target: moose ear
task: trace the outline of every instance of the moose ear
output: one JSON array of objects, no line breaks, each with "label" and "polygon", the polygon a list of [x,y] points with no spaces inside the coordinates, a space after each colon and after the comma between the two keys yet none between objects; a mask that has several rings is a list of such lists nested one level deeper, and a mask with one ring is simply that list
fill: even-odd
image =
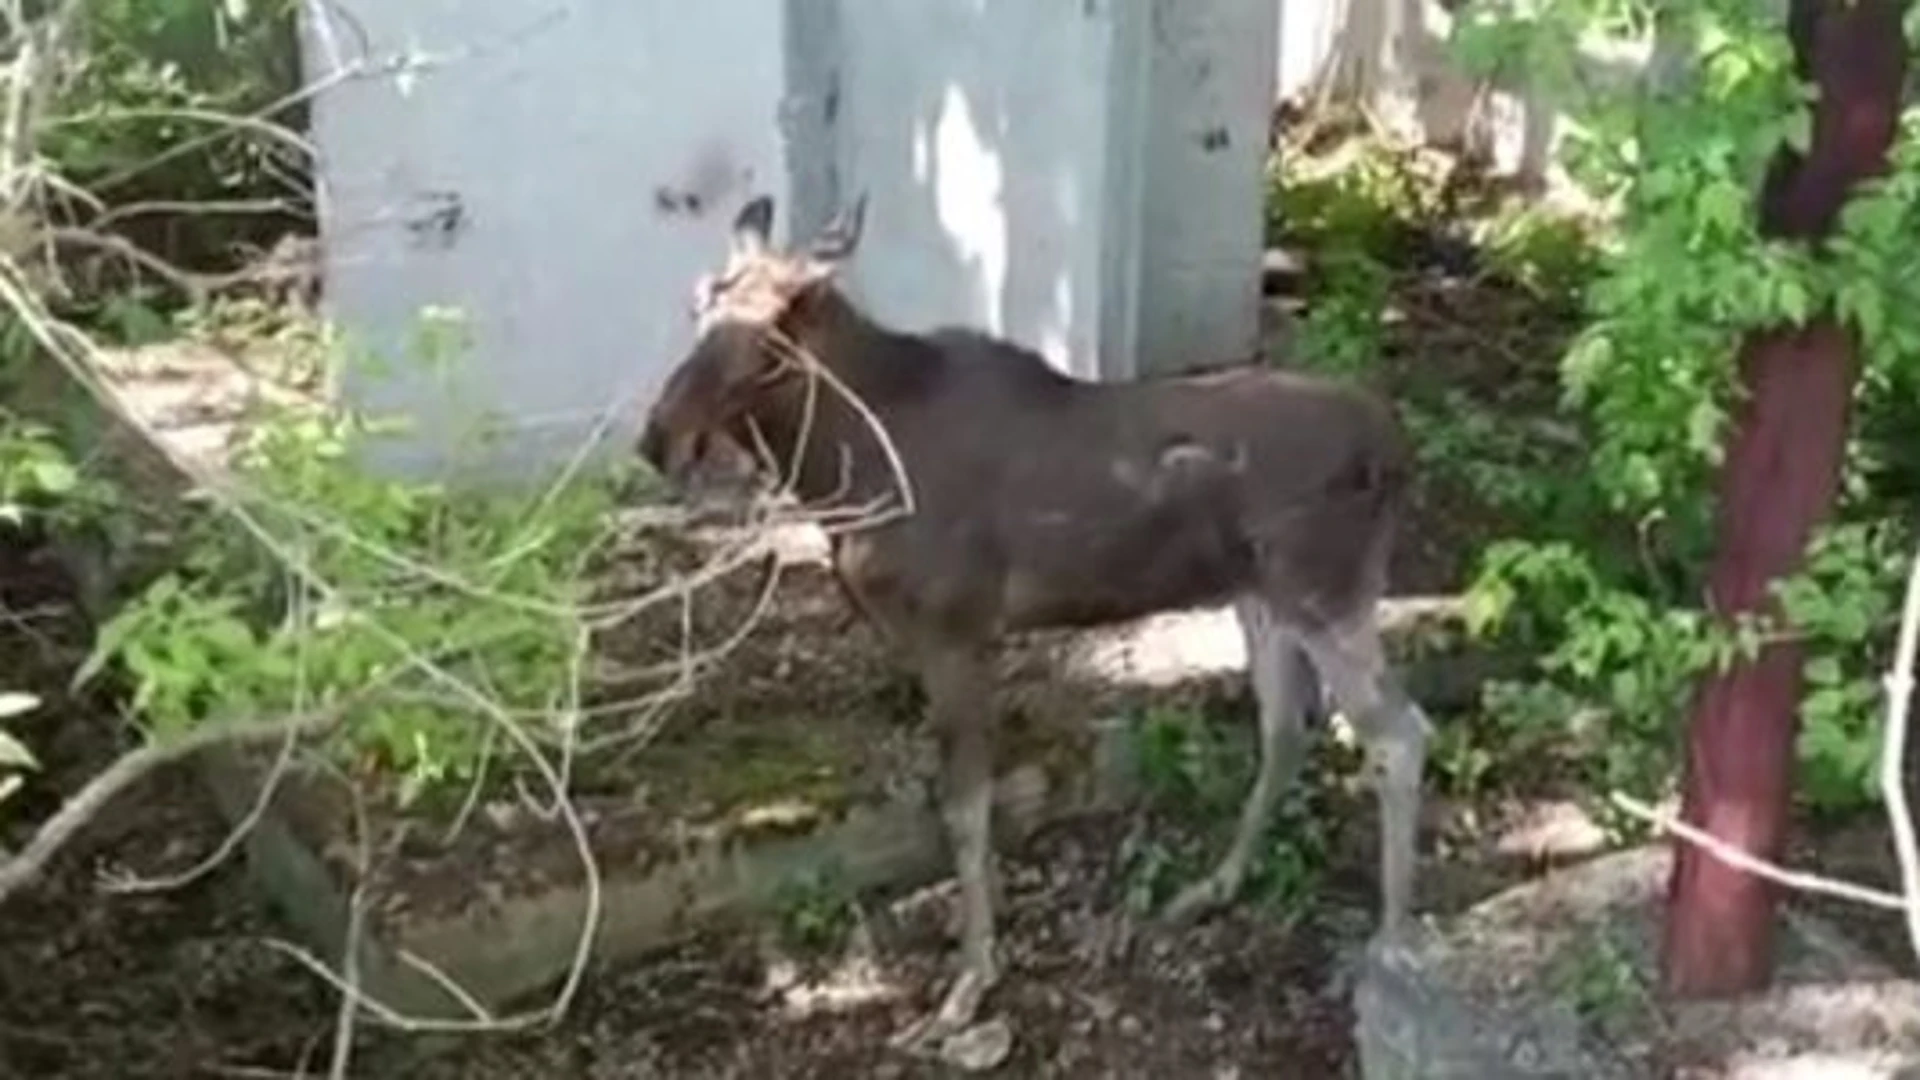
[{"label": "moose ear", "polygon": [[844,261],[857,250],[863,230],[867,195],[863,192],[839,212],[821,231],[810,246],[808,255],[815,260],[830,263]]},{"label": "moose ear", "polygon": [[732,227],[732,238],[735,251],[739,253],[757,253],[765,251],[770,245],[771,228],[774,211],[774,203],[771,196],[760,195],[747,202],[737,214]]}]

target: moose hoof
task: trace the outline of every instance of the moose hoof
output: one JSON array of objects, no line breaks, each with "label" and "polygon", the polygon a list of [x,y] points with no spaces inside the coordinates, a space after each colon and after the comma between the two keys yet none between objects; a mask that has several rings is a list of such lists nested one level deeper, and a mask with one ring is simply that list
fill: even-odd
[{"label": "moose hoof", "polygon": [[937,1009],[916,1020],[895,1034],[889,1041],[894,1048],[921,1055],[940,1057],[945,1044],[971,1027],[985,997],[997,980],[997,973],[990,969],[968,968],[960,974]]}]

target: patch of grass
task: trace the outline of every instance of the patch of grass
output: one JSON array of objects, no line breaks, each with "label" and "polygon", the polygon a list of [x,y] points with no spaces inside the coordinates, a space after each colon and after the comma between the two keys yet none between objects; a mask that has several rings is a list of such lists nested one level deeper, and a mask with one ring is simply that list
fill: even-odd
[{"label": "patch of grass", "polygon": [[[1181,888],[1211,872],[1226,850],[1257,769],[1257,751],[1244,740],[1229,739],[1208,717],[1188,710],[1158,707],[1135,714],[1133,732],[1150,823],[1131,832],[1119,854],[1127,882],[1127,904],[1140,913],[1159,909]],[[1310,785],[1315,772],[1303,766],[1299,780],[1280,798],[1240,899],[1287,923],[1305,915],[1324,877],[1332,844],[1322,789]]]},{"label": "patch of grass", "polygon": [[823,955],[837,950],[845,944],[856,922],[854,892],[838,864],[829,863],[802,871],[785,879],[776,887],[773,900],[776,936],[784,947],[803,955]]},{"label": "patch of grass", "polygon": [[1619,1032],[1647,1014],[1653,1000],[1627,952],[1609,937],[1603,928],[1584,929],[1550,967],[1546,978],[1555,996],[1568,1003],[1581,1021],[1602,1032]]}]

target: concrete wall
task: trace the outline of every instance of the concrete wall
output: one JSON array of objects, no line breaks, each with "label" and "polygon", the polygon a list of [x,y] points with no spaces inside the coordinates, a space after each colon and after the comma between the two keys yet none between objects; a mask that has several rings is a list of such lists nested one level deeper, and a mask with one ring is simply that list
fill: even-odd
[{"label": "concrete wall", "polygon": [[1109,96],[1110,74],[1124,48],[1129,4],[1004,0],[902,3],[898,0],[843,0],[841,110],[837,155],[843,185],[864,190],[870,199],[864,248],[848,270],[849,288],[877,317],[909,330],[957,323],[1008,336],[1036,349],[1059,369],[1090,378],[1130,363],[1117,355],[1102,366],[1103,265],[1111,258],[1133,261],[1126,232],[1139,227],[1109,215],[1109,167],[1115,143],[1138,138],[1137,117],[1116,115]]},{"label": "concrete wall", "polygon": [[510,2],[346,0],[346,16],[304,27],[308,76],[321,77],[361,58],[416,53],[439,60],[409,79],[352,78],[315,101],[313,135],[323,151],[319,175],[326,303],[352,333],[397,362],[423,305],[452,305],[468,314],[476,346],[467,374],[445,381],[414,373],[379,380],[351,376],[344,391],[361,402],[410,413],[423,430],[384,460],[420,468],[469,452],[467,427],[480,410],[503,414],[504,439],[475,464],[508,468],[566,457],[592,433],[611,405],[626,431],[688,341],[692,282],[723,251],[730,217],[750,191],[788,195],[790,170],[778,118],[786,87],[787,32],[778,7],[759,0],[705,0],[698,4],[603,1],[546,8]]},{"label": "concrete wall", "polygon": [[1278,9],[1273,0],[1152,0],[1149,112],[1142,132],[1145,185],[1141,224],[1150,254],[1140,265],[1138,366],[1143,371],[1163,372],[1247,361],[1258,354],[1265,196],[1270,116],[1264,106],[1274,95]]},{"label": "concrete wall", "polygon": [[866,246],[848,273],[849,288],[879,317],[913,330],[958,322],[1003,334],[1035,349],[1059,369],[1086,378],[1114,379],[1246,360],[1257,353],[1268,110],[1275,71],[1274,0],[946,0],[906,3],[895,0],[825,0],[839,26],[838,115],[833,135],[838,198],[863,189],[871,198]]},{"label": "concrete wall", "polygon": [[867,236],[845,279],[850,294],[880,320],[911,330],[955,323],[999,333],[1034,348],[1062,371],[1100,379],[1250,357],[1257,339],[1262,165],[1274,67],[1273,0],[780,0],[714,0],[585,0],[540,11],[516,2],[345,0],[349,20],[308,21],[305,53],[312,76],[352,63],[361,33],[377,58],[412,49],[450,57],[402,85],[389,78],[351,80],[318,101],[326,303],[345,325],[393,353],[422,304],[457,306],[471,315],[476,346],[470,375],[438,382],[422,376],[348,385],[356,399],[413,413],[429,427],[389,459],[414,468],[472,452],[458,425],[478,407],[501,412],[505,440],[481,465],[547,463],[578,448],[614,404],[613,433],[624,438],[688,342],[687,303],[694,278],[722,258],[730,217],[751,193],[775,195],[778,233],[806,236],[852,195],[868,195]]}]

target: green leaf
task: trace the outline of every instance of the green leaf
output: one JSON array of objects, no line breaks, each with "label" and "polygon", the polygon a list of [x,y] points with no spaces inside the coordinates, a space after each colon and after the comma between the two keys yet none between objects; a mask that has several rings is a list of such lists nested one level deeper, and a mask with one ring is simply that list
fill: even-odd
[{"label": "green leaf", "polygon": [[0,731],[0,767],[19,769],[39,769],[37,760],[28,748],[16,738],[7,732]]},{"label": "green leaf", "polygon": [[1720,180],[1705,185],[1696,197],[1696,212],[1702,221],[1725,232],[1736,232],[1742,229],[1749,217],[1749,201],[1741,189],[1728,181]]},{"label": "green leaf", "polygon": [[1809,293],[1804,282],[1794,277],[1783,277],[1777,284],[1776,299],[1780,313],[1795,327],[1805,326],[1810,314],[1811,303]]},{"label": "green leaf", "polygon": [[15,691],[13,692],[0,692],[0,720],[6,719],[25,714],[40,707],[41,699],[37,696],[29,693]]},{"label": "green leaf", "polygon": [[56,496],[70,493],[78,484],[78,474],[71,464],[60,458],[52,456],[40,456],[27,464],[26,471],[34,487],[43,494]]},{"label": "green leaf", "polygon": [[1812,111],[1805,108],[1799,108],[1783,121],[1781,136],[1782,143],[1793,152],[1804,155],[1810,150],[1812,135]]}]

